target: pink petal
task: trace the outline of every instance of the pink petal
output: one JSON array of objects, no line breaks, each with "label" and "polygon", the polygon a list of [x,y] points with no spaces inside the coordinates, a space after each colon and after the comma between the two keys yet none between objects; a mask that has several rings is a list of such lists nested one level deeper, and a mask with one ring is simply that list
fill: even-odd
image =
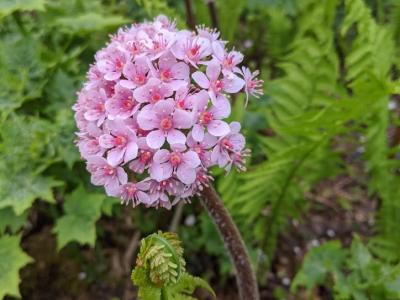
[{"label": "pink petal", "polygon": [[191,131],[192,136],[195,141],[200,142],[203,140],[204,136],[204,127],[198,124],[196,124],[193,126],[192,133]]},{"label": "pink petal", "polygon": [[194,80],[201,88],[208,89],[210,85],[210,82],[207,77],[203,72],[197,71],[192,74],[193,81]]},{"label": "pink petal", "polygon": [[245,146],[245,139],[243,135],[241,134],[232,134],[229,139],[232,144],[235,151],[241,151]]},{"label": "pink petal", "polygon": [[231,107],[229,101],[221,100],[217,102],[216,105],[212,106],[210,110],[209,111],[214,115],[212,116],[216,119],[221,119],[226,118],[230,115],[231,111]]},{"label": "pink petal", "polygon": [[218,136],[223,136],[229,133],[230,132],[230,128],[228,124],[226,122],[219,120],[214,120],[210,122],[207,127],[209,133],[215,136],[220,137]]},{"label": "pink petal", "polygon": [[135,100],[141,103],[149,102],[150,97],[149,90],[148,86],[146,85],[140,87],[136,89],[135,89],[133,93]]},{"label": "pink petal", "polygon": [[137,194],[138,199],[141,203],[149,205],[150,203],[151,205],[151,201],[150,198],[148,194],[142,191],[138,191]]},{"label": "pink petal", "polygon": [[[212,104],[216,106],[221,105],[227,105],[226,103],[228,103],[230,106],[229,101],[223,94],[219,94],[217,95],[211,90],[207,93],[209,93]],[[221,103],[221,102],[225,102],[222,104]]]},{"label": "pink petal", "polygon": [[221,72],[221,68],[220,64],[214,63],[209,63],[206,69],[207,78],[208,77],[210,81],[214,81],[217,80]]},{"label": "pink petal", "polygon": [[135,76],[135,67],[133,63],[129,61],[127,61],[123,68],[123,72],[122,72],[125,77],[131,79]]},{"label": "pink petal", "polygon": [[107,195],[113,197],[118,197],[120,193],[120,186],[118,182],[117,181],[113,181],[111,182],[105,186],[105,190]]},{"label": "pink petal", "polygon": [[118,167],[117,170],[117,175],[118,179],[121,184],[126,184],[128,179],[127,173],[126,173],[122,167]]},{"label": "pink petal", "polygon": [[202,90],[201,91],[195,94],[190,95],[187,99],[188,103],[190,103],[191,106],[196,108],[197,110],[204,111],[207,106],[209,99],[208,91]]},{"label": "pink petal", "polygon": [[189,72],[190,70],[188,65],[182,62],[181,62],[174,64],[171,69],[171,70],[173,77],[177,79],[188,80],[189,76]]},{"label": "pink petal", "polygon": [[231,133],[239,133],[241,128],[241,124],[239,122],[235,121],[231,122],[230,125]]},{"label": "pink petal", "polygon": [[185,164],[180,164],[177,170],[177,176],[179,180],[186,184],[192,184],[196,179],[196,173],[195,169],[190,167]]},{"label": "pink petal", "polygon": [[159,119],[155,113],[149,109],[143,108],[139,114],[138,113],[137,120],[138,124],[142,130],[151,130],[158,127],[159,125]]},{"label": "pink petal", "polygon": [[201,164],[199,163],[201,163],[197,153],[194,153],[196,152],[189,150],[191,151],[188,151],[182,155],[184,163],[190,167],[193,168],[195,168]]},{"label": "pink petal", "polygon": [[126,149],[125,147],[118,147],[113,149],[112,149],[108,152],[107,159],[108,164],[109,164],[112,166],[116,166],[122,162]]},{"label": "pink petal", "polygon": [[173,129],[168,132],[167,139],[168,143],[172,145],[175,144],[185,144],[186,140],[186,136],[180,131],[175,129]]},{"label": "pink petal", "polygon": [[223,80],[224,91],[228,93],[236,93],[240,91],[243,87],[245,83],[243,79],[240,78],[236,75],[232,73],[229,73]]},{"label": "pink petal", "polygon": [[171,114],[174,110],[175,104],[174,100],[170,99],[165,99],[167,100],[161,100],[156,103],[153,108],[154,111],[158,114],[163,116]]},{"label": "pink petal", "polygon": [[155,163],[161,164],[167,162],[169,160],[170,152],[168,150],[164,149],[160,149],[154,154],[153,159]]},{"label": "pink petal", "polygon": [[109,72],[104,75],[104,78],[109,81],[113,81],[119,79],[121,75],[121,72]]},{"label": "pink petal", "polygon": [[157,130],[150,132],[146,137],[146,141],[150,148],[154,149],[158,149],[164,144],[165,140],[165,135],[163,131],[159,130]]},{"label": "pink petal", "polygon": [[99,143],[101,147],[106,148],[113,148],[115,146],[114,143],[114,137],[109,134],[104,134],[99,137]]},{"label": "pink petal", "polygon": [[129,89],[133,89],[136,88],[137,85],[132,81],[128,80],[120,80],[119,83],[122,87]]},{"label": "pink petal", "polygon": [[153,163],[150,169],[150,177],[160,182],[167,179],[171,177],[173,171],[172,166],[168,163],[159,164],[157,163]]},{"label": "pink petal", "polygon": [[176,109],[173,116],[174,127],[180,129],[186,129],[191,127],[193,122],[193,117],[192,113],[189,112],[181,109]]},{"label": "pink petal", "polygon": [[220,42],[216,41],[212,43],[212,47],[214,55],[221,61],[223,60],[225,54],[224,45]]},{"label": "pink petal", "polygon": [[208,134],[205,134],[204,139],[203,138],[201,145],[202,143],[203,147],[207,149],[212,147],[217,143],[218,139],[214,136],[210,134],[206,133]]},{"label": "pink petal", "polygon": [[125,155],[124,157],[124,161],[125,163],[130,161],[136,158],[137,156],[138,150],[138,146],[136,142],[131,142],[127,144],[126,149]]},{"label": "pink petal", "polygon": [[89,110],[84,113],[84,118],[89,121],[94,121],[98,120],[101,116],[102,114],[99,112],[95,110]]}]

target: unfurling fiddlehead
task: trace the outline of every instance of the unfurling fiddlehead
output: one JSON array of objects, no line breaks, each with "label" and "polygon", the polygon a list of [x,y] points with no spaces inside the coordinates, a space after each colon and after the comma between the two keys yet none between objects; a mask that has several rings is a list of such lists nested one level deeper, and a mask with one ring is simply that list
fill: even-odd
[{"label": "unfurling fiddlehead", "polygon": [[207,290],[214,295],[212,288],[203,279],[192,276],[185,272],[185,261],[183,258],[183,251],[180,240],[176,234],[168,232],[164,233],[159,231],[157,234],[153,234],[142,240],[140,250],[136,262],[136,267],[132,273],[132,280],[139,290],[138,295],[139,299],[147,300],[194,299],[191,295],[194,291],[196,287],[201,287]]}]

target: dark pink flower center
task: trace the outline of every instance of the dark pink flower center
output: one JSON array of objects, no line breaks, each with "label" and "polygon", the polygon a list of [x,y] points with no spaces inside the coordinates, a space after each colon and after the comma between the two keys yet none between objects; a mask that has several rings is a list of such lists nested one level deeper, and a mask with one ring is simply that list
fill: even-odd
[{"label": "dark pink flower center", "polygon": [[168,186],[168,181],[166,180],[162,181],[159,183],[160,188],[164,189],[165,188]]},{"label": "dark pink flower center", "polygon": [[122,69],[123,65],[123,63],[118,57],[115,62],[116,69],[118,70]]},{"label": "dark pink flower center", "polygon": [[233,147],[232,143],[228,140],[230,139],[224,138],[221,142],[222,146],[227,149],[232,149]]},{"label": "dark pink flower center", "polygon": [[188,56],[192,58],[197,56],[199,54],[200,46],[201,45],[196,45],[191,48],[189,50]]},{"label": "dark pink flower center", "polygon": [[109,166],[105,166],[103,167],[104,175],[107,176],[111,176],[115,174],[115,169],[113,167]]},{"label": "dark pink flower center", "polygon": [[105,112],[105,106],[103,102],[100,102],[96,104],[96,110],[100,112]]},{"label": "dark pink flower center", "polygon": [[162,119],[161,118],[160,127],[160,128],[164,130],[168,130],[172,128],[173,124],[172,120],[170,119],[172,118],[167,117]]},{"label": "dark pink flower center", "polygon": [[184,99],[180,99],[176,101],[176,105],[178,108],[183,109],[185,106],[185,101]]},{"label": "dark pink flower center", "polygon": [[148,162],[151,158],[152,157],[152,153],[149,151],[141,150],[140,159],[139,157],[140,162],[144,163],[144,164]]},{"label": "dark pink flower center", "polygon": [[232,66],[233,62],[233,57],[231,56],[229,56],[225,58],[223,64],[223,66],[227,68]]},{"label": "dark pink flower center", "polygon": [[172,74],[170,70],[168,69],[161,71],[160,77],[162,81],[166,81],[171,79],[170,78],[172,77]]},{"label": "dark pink flower center", "polygon": [[125,187],[125,191],[128,195],[129,196],[134,196],[136,193],[138,189],[137,188],[134,184],[127,184]]},{"label": "dark pink flower center", "polygon": [[223,88],[223,82],[220,80],[216,80],[215,82],[214,80],[212,87],[213,85],[213,90],[217,92],[220,92]]},{"label": "dark pink flower center", "polygon": [[210,112],[206,111],[202,113],[201,112],[199,119],[200,124],[209,124],[213,119],[213,114]]},{"label": "dark pink flower center", "polygon": [[179,165],[180,164],[182,159],[181,158],[180,154],[175,152],[170,155],[170,161],[171,165],[175,167]]},{"label": "dark pink flower center", "polygon": [[141,85],[145,83],[145,81],[146,77],[142,74],[137,74],[136,76],[135,74],[134,80],[137,84]]},{"label": "dark pink flower center", "polygon": [[200,157],[203,153],[203,149],[199,146],[198,146],[193,149]]},{"label": "dark pink flower center", "polygon": [[127,140],[124,136],[118,136],[114,138],[114,142],[115,146],[122,146],[126,144]]},{"label": "dark pink flower center", "polygon": [[125,99],[127,100],[123,100],[123,107],[126,109],[131,109],[133,107],[133,103],[131,99]]},{"label": "dark pink flower center", "polygon": [[156,91],[152,91],[151,94],[151,102],[154,103],[155,103],[162,99],[162,96],[160,92]]}]

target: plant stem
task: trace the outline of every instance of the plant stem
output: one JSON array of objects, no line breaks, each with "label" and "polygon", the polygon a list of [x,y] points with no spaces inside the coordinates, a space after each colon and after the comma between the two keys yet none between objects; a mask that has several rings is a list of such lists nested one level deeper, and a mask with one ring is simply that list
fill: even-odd
[{"label": "plant stem", "polygon": [[252,269],[249,257],[243,240],[238,229],[226,208],[224,206],[222,201],[213,187],[205,187],[202,193],[202,203],[205,208],[213,220],[224,242],[236,270],[236,276],[240,299],[245,300],[259,300],[259,294],[255,275]]},{"label": "plant stem", "polygon": [[210,15],[212,27],[218,29],[220,29],[219,28],[216,5],[215,4],[214,0],[208,0],[207,3]]},{"label": "plant stem", "polygon": [[195,21],[192,8],[191,0],[185,0],[185,4],[186,14],[187,24],[190,29],[194,30],[195,28],[196,21]]}]

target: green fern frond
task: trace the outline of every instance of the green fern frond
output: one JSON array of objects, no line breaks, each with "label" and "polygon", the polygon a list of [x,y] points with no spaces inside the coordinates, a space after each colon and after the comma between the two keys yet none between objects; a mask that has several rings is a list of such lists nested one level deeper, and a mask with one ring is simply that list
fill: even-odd
[{"label": "green fern frond", "polygon": [[214,292],[207,282],[200,278],[189,275],[185,271],[185,261],[183,257],[183,249],[180,241],[178,237],[175,233],[168,232],[164,233],[160,231],[156,234],[153,234],[142,240],[140,250],[136,262],[137,265],[133,271],[131,276],[132,282],[139,288],[138,295],[139,299],[146,300],[177,299],[196,299],[190,296],[194,291],[197,286],[205,289],[215,296]]}]

